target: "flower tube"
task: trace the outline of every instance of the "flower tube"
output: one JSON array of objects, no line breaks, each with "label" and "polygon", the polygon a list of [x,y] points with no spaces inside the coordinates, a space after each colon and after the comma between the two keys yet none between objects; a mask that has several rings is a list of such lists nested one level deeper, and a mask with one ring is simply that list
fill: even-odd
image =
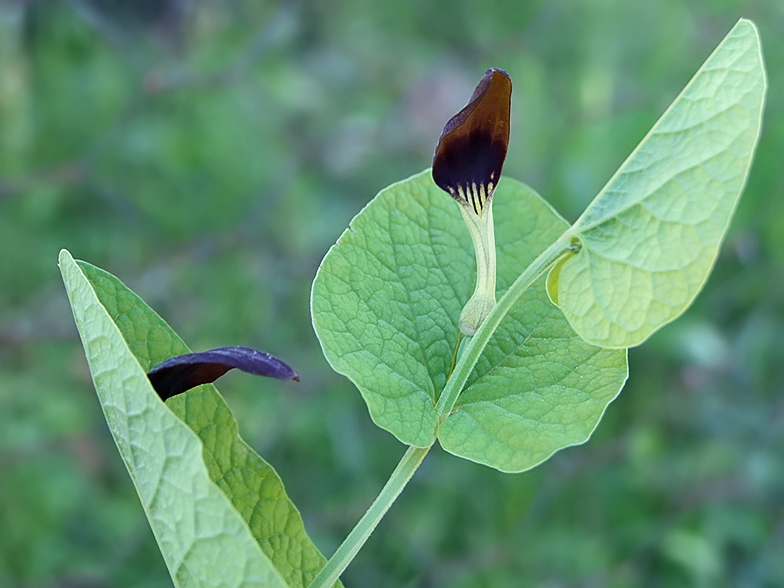
[{"label": "flower tube", "polygon": [[477,86],[468,104],[457,114],[448,121],[437,144],[433,162],[432,173],[435,183],[456,200],[473,242],[477,267],[476,286],[473,294],[462,310],[459,323],[461,332],[468,336],[473,335],[495,305],[496,269],[496,256],[492,210],[492,198],[500,177],[509,142],[510,113],[512,84],[509,76],[501,69],[489,69]]}]

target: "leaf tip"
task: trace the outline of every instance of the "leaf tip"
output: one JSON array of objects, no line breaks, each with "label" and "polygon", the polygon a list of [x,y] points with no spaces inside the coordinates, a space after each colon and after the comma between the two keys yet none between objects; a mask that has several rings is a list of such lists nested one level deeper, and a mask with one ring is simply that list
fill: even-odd
[{"label": "leaf tip", "polygon": [[73,257],[67,249],[62,248],[58,255],[58,266],[62,267],[63,261],[73,261]]}]

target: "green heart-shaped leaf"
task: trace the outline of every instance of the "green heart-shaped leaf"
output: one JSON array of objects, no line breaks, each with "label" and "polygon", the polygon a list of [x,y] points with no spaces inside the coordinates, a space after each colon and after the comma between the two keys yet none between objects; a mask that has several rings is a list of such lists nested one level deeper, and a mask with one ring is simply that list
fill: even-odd
[{"label": "green heart-shaped leaf", "polygon": [[[505,471],[521,471],[537,465],[558,449],[586,441],[610,401],[619,393],[627,374],[625,351],[608,351],[586,344],[571,330],[562,314],[548,301],[543,279],[538,280],[514,306],[488,344],[452,414],[439,428],[435,405],[454,366],[461,337],[458,326],[460,312],[472,290],[475,271],[472,243],[455,203],[434,184],[428,170],[384,190],[358,214],[322,262],[314,282],[311,304],[315,330],[330,365],[356,383],[376,423],[410,445],[429,446],[438,437],[445,450]],[[531,261],[565,231],[569,225],[527,186],[504,178],[494,194],[499,297]]]},{"label": "green heart-shaped leaf", "polygon": [[586,340],[600,346],[622,348],[640,344],[656,330],[679,316],[692,302],[708,277],[746,181],[759,136],[766,83],[758,33],[751,21],[741,20],[730,32],[673,103],[571,229],[582,244],[581,250],[555,267],[548,278],[548,292],[563,311],[573,328]]}]

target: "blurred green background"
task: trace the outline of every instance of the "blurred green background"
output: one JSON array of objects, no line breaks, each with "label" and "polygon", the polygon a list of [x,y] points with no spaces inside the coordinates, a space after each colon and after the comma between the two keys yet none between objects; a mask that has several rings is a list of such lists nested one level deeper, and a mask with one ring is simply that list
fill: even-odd
[{"label": "blurred green background", "polygon": [[368,506],[405,450],[394,438],[373,426],[357,390],[328,368],[309,325],[309,285],[322,256],[358,210],[382,187],[428,167],[442,124],[463,105],[487,66],[507,69],[514,81],[512,142],[504,173],[528,183],[573,221],[741,15],[753,19],[760,27],[770,84],[763,134],[751,177],[714,272],[700,297],[684,317],[630,353],[631,379],[587,445],[563,451],[532,472],[511,476],[434,451],[344,576],[347,587],[425,587],[784,586],[784,2],[776,0],[678,2],[459,0],[409,2],[208,0],[0,0],[0,587],[171,587],[172,583],[97,403],[55,262],[61,247],[116,274],[158,310],[195,350],[238,343],[258,347],[285,358],[301,372],[302,384],[291,385],[230,374],[219,386],[238,417],[243,436],[278,469],[320,549],[329,555]]}]

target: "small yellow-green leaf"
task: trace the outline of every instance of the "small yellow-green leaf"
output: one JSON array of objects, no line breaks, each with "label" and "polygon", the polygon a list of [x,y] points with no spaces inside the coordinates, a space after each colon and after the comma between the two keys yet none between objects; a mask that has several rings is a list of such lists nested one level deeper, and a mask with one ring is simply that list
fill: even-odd
[{"label": "small yellow-green leaf", "polygon": [[766,86],[766,81],[757,29],[748,19],[739,21],[571,229],[582,245],[580,251],[553,268],[547,285],[553,301],[558,303],[574,329],[587,341],[603,347],[621,348],[639,345],[656,330],[679,316],[691,303],[707,279],[744,186],[759,137]]}]

